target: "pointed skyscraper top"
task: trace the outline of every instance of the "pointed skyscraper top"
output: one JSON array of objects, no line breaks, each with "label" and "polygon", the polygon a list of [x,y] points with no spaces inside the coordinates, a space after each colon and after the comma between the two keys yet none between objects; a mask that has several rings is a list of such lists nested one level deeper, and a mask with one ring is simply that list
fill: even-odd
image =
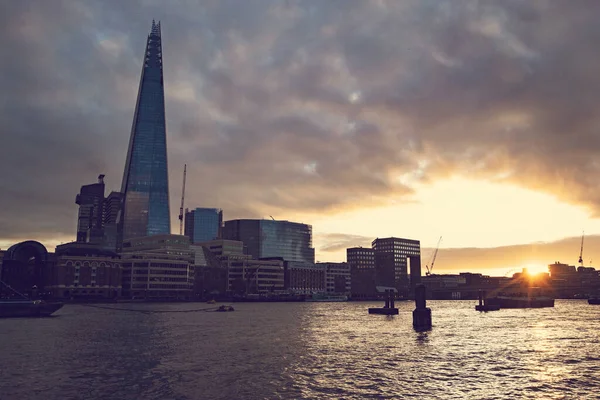
[{"label": "pointed skyscraper top", "polygon": [[154,19],[152,22],[151,35],[152,36],[161,36],[161,29],[160,22],[159,20],[157,24]]},{"label": "pointed skyscraper top", "polygon": [[122,184],[123,202],[122,234],[124,239],[161,234],[170,234],[170,219],[168,181],[166,127],[162,62],[161,28],[160,23],[152,20],[152,29],[148,37],[144,53],[144,62],[142,68],[140,83]]}]

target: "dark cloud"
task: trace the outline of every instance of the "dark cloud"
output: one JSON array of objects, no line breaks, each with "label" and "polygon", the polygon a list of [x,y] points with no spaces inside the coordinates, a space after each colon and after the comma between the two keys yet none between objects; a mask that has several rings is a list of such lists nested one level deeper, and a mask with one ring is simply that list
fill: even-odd
[{"label": "dark cloud", "polygon": [[172,210],[177,208],[183,164],[188,163],[188,204],[192,206],[220,206],[230,218],[372,205],[412,192],[396,178],[421,168],[424,182],[456,172],[486,179],[506,180],[556,194],[566,200],[600,210],[600,191],[597,184],[600,121],[595,112],[600,83],[596,76],[600,68],[599,2],[426,0],[380,1],[186,1],[36,1],[4,1],[0,7],[0,43],[4,56],[0,65],[0,172],[0,238],[44,237],[74,234],[76,209],[74,198],[80,185],[92,182],[103,172],[111,190],[120,188],[146,35],[153,17],[162,21]]}]

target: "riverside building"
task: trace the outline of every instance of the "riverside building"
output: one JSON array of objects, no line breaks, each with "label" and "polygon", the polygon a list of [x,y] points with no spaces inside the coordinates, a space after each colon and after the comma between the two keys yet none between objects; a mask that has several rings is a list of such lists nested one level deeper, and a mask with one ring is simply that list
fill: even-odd
[{"label": "riverside building", "polygon": [[194,253],[190,246],[189,238],[182,235],[155,235],[151,236],[130,239],[124,241],[121,255],[123,268],[123,297],[140,299],[183,300],[193,298],[192,292],[194,284]]},{"label": "riverside building", "polygon": [[347,263],[349,267],[351,276],[351,297],[355,300],[364,300],[377,298],[375,278],[375,253],[372,248],[356,247],[346,249],[347,257]]},{"label": "riverside building", "polygon": [[223,239],[242,241],[248,254],[256,259],[281,257],[286,261],[314,264],[315,260],[315,251],[312,245],[312,225],[287,221],[247,219],[225,221],[223,232]]},{"label": "riverside building", "polygon": [[122,271],[120,257],[114,250],[109,250],[93,244],[73,242],[57,246],[54,255],[54,261],[49,268],[49,277],[46,288],[52,298],[63,299],[114,299],[121,296],[122,286]]},{"label": "riverside building", "polygon": [[325,270],[325,274],[326,292],[332,294],[339,294],[350,295],[351,291],[351,279],[350,264],[343,262],[339,263],[335,262],[328,262],[324,263],[317,263],[317,266],[322,266]]},{"label": "riverside building", "polygon": [[[416,240],[402,238],[390,237],[388,238],[377,238],[372,242],[375,258],[376,273],[378,276],[378,285],[389,286],[393,286],[400,290],[407,289],[409,282],[412,287],[420,282],[421,278],[420,247],[420,241]],[[409,277],[409,264],[410,266],[410,280]]]},{"label": "riverside building", "polygon": [[284,289],[284,261],[281,259],[266,259],[257,260],[247,255],[228,255],[219,257],[223,267],[227,268],[228,280],[228,290],[235,295],[281,293]]}]

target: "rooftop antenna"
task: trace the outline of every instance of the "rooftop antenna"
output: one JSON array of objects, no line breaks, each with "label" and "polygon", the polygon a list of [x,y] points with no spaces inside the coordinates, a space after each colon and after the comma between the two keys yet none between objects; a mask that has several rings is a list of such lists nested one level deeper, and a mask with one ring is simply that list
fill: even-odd
[{"label": "rooftop antenna", "polygon": [[180,225],[179,234],[182,235],[183,233],[183,219],[184,213],[183,215],[184,205],[185,190],[186,182],[186,174],[187,164],[184,164],[183,183],[182,188],[182,192],[180,210],[179,217]]}]

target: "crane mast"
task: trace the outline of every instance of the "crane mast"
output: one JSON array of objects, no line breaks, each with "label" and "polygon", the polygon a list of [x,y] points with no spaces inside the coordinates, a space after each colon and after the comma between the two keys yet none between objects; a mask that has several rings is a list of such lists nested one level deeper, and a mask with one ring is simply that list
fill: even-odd
[{"label": "crane mast", "polygon": [[582,257],[583,253],[584,235],[584,231],[582,234],[581,242],[580,253],[578,263],[579,261],[580,266],[583,266],[583,259]]},{"label": "crane mast", "polygon": [[182,188],[182,192],[180,208],[179,219],[180,224],[179,229],[179,234],[182,235],[183,233],[183,221],[184,215],[183,213],[184,207],[185,188],[186,184],[186,174],[187,164],[184,164],[183,183]]},{"label": "crane mast", "polygon": [[434,265],[437,255],[442,238],[442,236],[440,236],[435,251],[434,251],[431,263],[431,266],[426,265],[426,274],[427,276],[431,275]]}]

